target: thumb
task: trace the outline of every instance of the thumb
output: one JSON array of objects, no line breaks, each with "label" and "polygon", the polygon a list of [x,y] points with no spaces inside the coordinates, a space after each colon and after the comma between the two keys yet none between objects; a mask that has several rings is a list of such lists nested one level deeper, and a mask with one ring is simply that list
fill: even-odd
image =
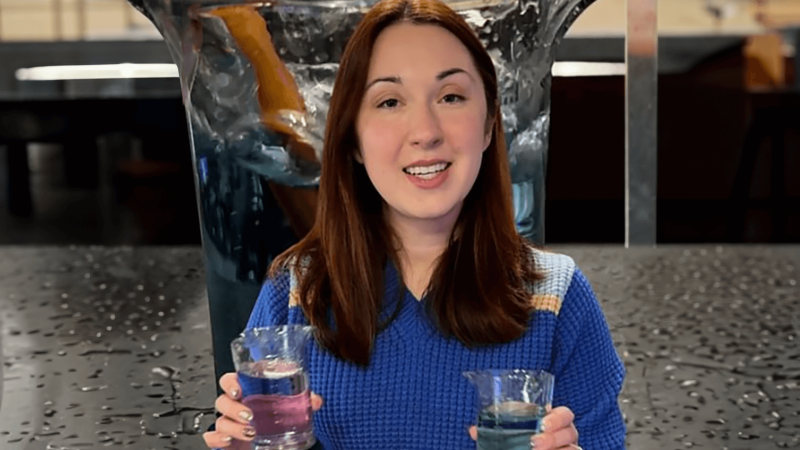
[{"label": "thumb", "polygon": [[468,431],[470,435],[473,440],[477,440],[477,427],[475,426],[471,426]]},{"label": "thumb", "polygon": [[323,402],[323,398],[318,395],[314,393],[311,393],[311,400],[312,410],[316,412],[317,411],[322,408]]}]

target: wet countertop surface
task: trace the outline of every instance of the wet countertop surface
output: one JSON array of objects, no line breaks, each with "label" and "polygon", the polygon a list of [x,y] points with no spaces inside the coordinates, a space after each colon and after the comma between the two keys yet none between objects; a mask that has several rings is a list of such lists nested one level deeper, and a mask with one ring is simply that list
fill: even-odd
[{"label": "wet countertop surface", "polygon": [[[214,375],[201,250],[196,247],[177,248],[83,247],[0,247],[0,296],[4,381],[0,420],[0,450],[125,448],[136,449],[203,449],[200,433],[213,421]],[[745,449],[800,448],[800,246],[697,246],[664,246],[656,249],[625,249],[615,246],[559,246],[554,249],[572,256],[591,281],[601,301],[628,373],[621,401],[628,425],[629,449]]]}]

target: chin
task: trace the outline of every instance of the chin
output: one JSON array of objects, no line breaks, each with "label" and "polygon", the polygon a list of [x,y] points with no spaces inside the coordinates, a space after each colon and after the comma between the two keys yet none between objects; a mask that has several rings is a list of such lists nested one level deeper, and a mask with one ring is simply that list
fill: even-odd
[{"label": "chin", "polygon": [[407,210],[407,214],[409,217],[421,220],[436,220],[444,218],[452,213],[455,208],[460,205],[456,204],[452,204],[447,207],[442,207],[441,204],[427,208],[416,208]]}]

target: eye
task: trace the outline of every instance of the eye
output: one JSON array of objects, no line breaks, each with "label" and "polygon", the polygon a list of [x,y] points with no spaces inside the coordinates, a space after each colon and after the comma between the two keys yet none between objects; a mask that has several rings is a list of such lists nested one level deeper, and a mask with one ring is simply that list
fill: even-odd
[{"label": "eye", "polygon": [[447,94],[441,99],[446,103],[457,103],[465,100],[466,99],[462,96],[457,94]]},{"label": "eye", "polygon": [[399,100],[392,98],[382,101],[379,105],[378,103],[378,108],[394,108],[398,106],[398,101]]}]

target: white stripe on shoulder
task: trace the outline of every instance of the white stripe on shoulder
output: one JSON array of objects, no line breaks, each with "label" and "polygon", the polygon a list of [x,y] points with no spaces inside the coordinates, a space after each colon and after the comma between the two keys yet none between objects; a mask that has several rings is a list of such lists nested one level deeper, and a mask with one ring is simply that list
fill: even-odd
[{"label": "white stripe on shoulder", "polygon": [[542,279],[535,282],[532,287],[532,302],[536,310],[549,311],[558,315],[564,298],[570,285],[577,266],[571,256],[531,248],[531,255],[534,260],[536,271],[543,275]]},{"label": "white stripe on shoulder", "polygon": [[294,258],[287,262],[287,267],[289,271],[289,276],[290,276],[288,305],[290,308],[300,306],[299,287],[299,282],[298,273],[302,274],[307,268],[311,258],[305,257],[299,264],[295,258]]}]

